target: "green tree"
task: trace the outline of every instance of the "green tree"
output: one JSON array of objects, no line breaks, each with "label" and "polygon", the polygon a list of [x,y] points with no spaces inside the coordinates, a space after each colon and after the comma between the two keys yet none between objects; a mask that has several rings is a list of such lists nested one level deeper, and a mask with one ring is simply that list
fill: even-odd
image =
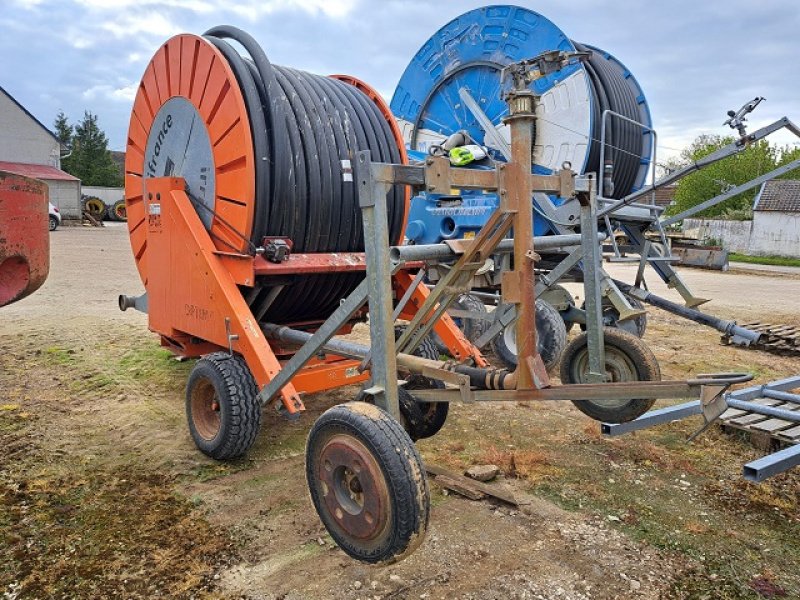
[{"label": "green tree", "polygon": [[74,127],[69,124],[66,116],[63,111],[59,111],[54,123],[55,132],[61,146],[60,150],[62,155],[61,166],[63,170],[70,172],[70,164],[72,144],[72,139],[74,131]]},{"label": "green tree", "polygon": [[105,134],[98,125],[98,117],[90,112],[85,111],[83,120],[74,126],[69,125],[63,112],[59,113],[55,122],[56,134],[63,147],[72,152],[70,156],[62,160],[62,169],[80,179],[84,185],[105,186],[117,187],[123,185],[123,180],[114,162],[108,149],[108,141]]},{"label": "green tree", "polygon": [[[748,147],[736,155],[726,158],[680,180],[675,195],[675,201],[668,209],[667,214],[677,214],[737,186],[747,182],[776,168],[786,155],[785,151],[762,140]],[[739,218],[748,216],[759,186],[731,198],[698,214],[700,217],[735,216]],[[734,138],[715,135],[702,135],[681,153],[679,162],[680,166],[692,163],[733,142]]]}]

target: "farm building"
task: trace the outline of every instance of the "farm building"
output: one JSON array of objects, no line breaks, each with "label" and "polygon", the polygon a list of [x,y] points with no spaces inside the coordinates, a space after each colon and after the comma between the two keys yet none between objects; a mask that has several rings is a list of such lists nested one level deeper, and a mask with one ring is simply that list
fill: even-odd
[{"label": "farm building", "polygon": [[763,184],[754,202],[753,226],[749,244],[750,252],[755,255],[773,255],[795,257],[800,257],[800,180],[773,180]]},{"label": "farm building", "polygon": [[746,221],[711,219],[685,219],[683,223],[683,231],[699,239],[715,240],[729,251],[756,256],[780,256],[800,259],[800,180],[773,180],[762,184],[753,204],[753,219]]},{"label": "farm building", "polygon": [[80,180],[60,170],[60,144],[56,136],[4,89],[0,86],[0,169],[41,180],[48,184],[50,200],[57,207],[65,218],[80,218]]}]

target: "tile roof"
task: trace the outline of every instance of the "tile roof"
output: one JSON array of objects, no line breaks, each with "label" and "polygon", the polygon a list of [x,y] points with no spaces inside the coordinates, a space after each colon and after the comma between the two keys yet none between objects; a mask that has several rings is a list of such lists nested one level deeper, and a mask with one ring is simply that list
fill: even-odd
[{"label": "tile roof", "polygon": [[800,180],[772,180],[763,184],[755,205],[754,210],[759,211],[770,211],[793,212],[800,213]]},{"label": "tile roof", "polygon": [[79,181],[79,179],[63,171],[52,166],[46,165],[22,163],[17,163],[0,161],[0,171],[5,171],[33,178],[44,180],[56,180]]}]

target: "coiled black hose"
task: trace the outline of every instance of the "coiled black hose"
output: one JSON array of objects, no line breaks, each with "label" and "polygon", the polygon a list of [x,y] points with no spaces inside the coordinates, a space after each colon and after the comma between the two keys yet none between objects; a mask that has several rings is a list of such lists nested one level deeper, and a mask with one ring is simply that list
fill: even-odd
[{"label": "coiled black hose", "polygon": [[[249,34],[230,26],[218,26],[203,34],[225,57],[236,77],[244,98],[250,122],[256,160],[256,192],[254,226],[250,237],[253,244],[260,245],[264,237],[279,236],[292,238],[295,253],[363,252],[364,246],[362,220],[355,183],[344,176],[341,160],[354,161],[357,151],[370,150],[373,161],[400,163],[401,155],[390,126],[376,104],[357,88],[341,81],[271,64],[263,50]],[[250,308],[261,320],[276,323],[312,321],[326,318],[363,278],[362,273],[335,273],[323,275],[296,276],[277,282],[273,279],[257,282],[261,287],[249,296]],[[390,240],[399,240],[404,219],[404,188],[396,185],[387,196]],[[286,285],[276,297],[269,291],[274,284]],[[247,54],[240,54],[227,40],[236,41]]]},{"label": "coiled black hose", "polygon": [[[602,115],[605,110],[611,110],[636,121],[641,120],[637,99],[625,80],[624,75],[619,65],[607,59],[601,54],[580,43],[572,41],[575,47],[579,52],[589,52],[590,56],[584,64],[594,96],[592,138],[586,172],[594,172],[603,177],[603,167],[600,162]],[[613,161],[613,168],[614,198],[622,198],[634,190],[645,147],[642,127],[612,117],[607,120],[605,160]]]}]

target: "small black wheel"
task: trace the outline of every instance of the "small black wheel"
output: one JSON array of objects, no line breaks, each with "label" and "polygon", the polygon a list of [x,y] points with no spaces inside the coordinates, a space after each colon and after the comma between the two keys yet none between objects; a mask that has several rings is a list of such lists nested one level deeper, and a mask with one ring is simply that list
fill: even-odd
[{"label": "small black wheel", "polygon": [[411,397],[420,412],[421,419],[413,431],[409,431],[410,437],[415,441],[432,437],[440,431],[445,424],[449,411],[449,402],[418,402],[413,399],[413,389],[444,389],[444,382],[432,379],[419,375],[412,375],[404,388]]},{"label": "small black wheel", "polygon": [[[547,302],[541,299],[537,299],[535,317],[537,336],[537,348],[548,371],[555,369],[558,364],[566,344],[567,336],[566,326],[559,312]],[[492,347],[495,353],[507,368],[515,369],[517,365],[516,321],[504,329],[501,333],[492,340]]]},{"label": "small black wheel", "polygon": [[186,394],[186,410],[190,433],[197,447],[205,454],[217,460],[227,460],[243,456],[254,443],[260,429],[261,417],[261,407],[257,400],[258,388],[242,356],[219,352],[204,357],[198,360],[189,377]]},{"label": "small black wheel", "polygon": [[[413,441],[433,437],[443,426],[446,420],[449,409],[449,403],[434,403],[416,402],[410,395],[406,399],[401,392],[400,403],[401,416],[405,418],[403,425]],[[407,379],[407,384],[400,390],[429,389],[444,389],[444,384],[440,381],[425,377],[419,374],[412,374]],[[432,360],[439,360],[439,350],[433,336],[427,335],[412,354]],[[405,328],[404,326],[395,326],[395,339],[399,338]],[[404,403],[404,399],[410,401],[413,405],[413,409]],[[412,427],[411,422],[418,423]],[[419,418],[416,417],[419,410]]]},{"label": "small black wheel", "polygon": [[375,406],[364,402],[352,402],[330,408],[316,421],[309,434],[306,447],[306,475],[312,501],[321,520],[336,543],[352,558],[369,563],[394,563],[410,554],[422,543],[428,527],[430,500],[428,485],[422,461],[414,445],[399,423],[386,412]]},{"label": "small black wheel", "polygon": [[52,231],[51,232],[56,230],[58,226],[58,222],[57,218],[53,216],[49,216],[49,231]]},{"label": "small black wheel", "polygon": [[[454,322],[463,332],[465,337],[471,342],[476,341],[490,327],[490,322],[484,318],[477,319],[457,317],[453,317]],[[487,315],[487,310],[483,302],[476,296],[472,294],[462,294],[455,300],[451,306],[457,310],[473,312],[481,316]]]},{"label": "small black wheel", "polygon": [[[640,381],[657,381],[661,379],[660,369],[656,358],[642,340],[627,331],[611,327],[604,327],[604,338],[606,373],[611,382]],[[656,399],[612,399],[608,400],[573,400],[574,405],[587,416],[602,422],[619,423],[630,421],[639,417],[651,408]],[[589,371],[589,356],[587,338],[587,333],[582,333],[572,340],[565,349],[561,364],[560,376],[563,384],[588,383],[587,378]]]},{"label": "small black wheel", "polygon": [[[624,321],[619,321],[619,312],[607,298],[603,298],[602,305],[603,326],[619,328],[635,335],[640,338],[644,337],[647,326],[647,317],[646,313],[632,319],[628,319]],[[625,296],[633,309],[640,310],[644,310],[644,306],[636,297]],[[580,327],[582,331],[586,331],[586,325],[581,323]],[[585,311],[585,300],[581,307]]]},{"label": "small black wheel", "polygon": [[[468,341],[473,342],[477,341],[490,326],[490,321],[484,318],[476,319],[452,316],[454,322],[461,330]],[[462,311],[467,311],[475,313],[485,317],[488,312],[485,305],[478,297],[473,294],[462,294],[451,304],[451,308]],[[444,354],[448,354],[449,350],[439,336],[434,333],[432,336],[440,353]]]},{"label": "small black wheel", "polygon": [[[399,397],[400,423],[413,441],[430,437],[436,434],[443,426],[447,418],[449,403],[438,403],[418,402],[408,390],[419,389],[443,389],[445,384],[419,375],[412,375],[405,386],[398,389]],[[373,403],[373,399],[362,390],[356,397],[354,401]]]}]

